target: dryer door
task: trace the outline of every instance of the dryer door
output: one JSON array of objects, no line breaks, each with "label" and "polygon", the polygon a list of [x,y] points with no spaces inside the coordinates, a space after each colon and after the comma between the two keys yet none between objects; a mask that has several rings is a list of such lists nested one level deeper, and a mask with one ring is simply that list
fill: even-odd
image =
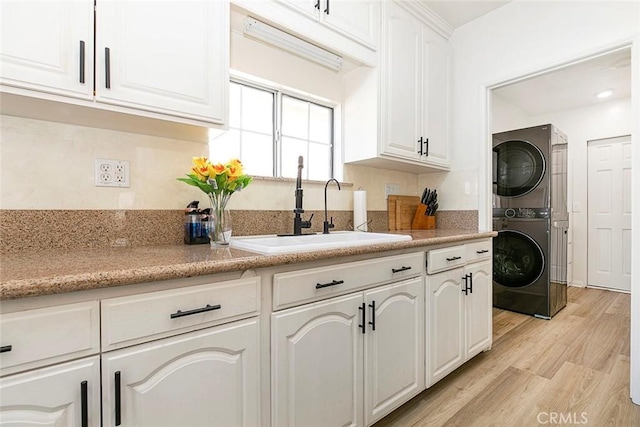
[{"label": "dryer door", "polygon": [[528,286],[536,282],[544,272],[545,264],[545,258],[542,249],[534,239],[528,235],[519,231],[509,230],[498,231],[498,236],[494,237],[493,242],[493,278],[494,282],[500,285],[511,288],[520,288]]},{"label": "dryer door", "polygon": [[493,169],[494,193],[499,196],[504,197],[520,197],[532,191],[539,185],[543,178],[546,168],[545,159],[543,154],[538,147],[524,140],[509,140],[496,145],[493,149]]}]

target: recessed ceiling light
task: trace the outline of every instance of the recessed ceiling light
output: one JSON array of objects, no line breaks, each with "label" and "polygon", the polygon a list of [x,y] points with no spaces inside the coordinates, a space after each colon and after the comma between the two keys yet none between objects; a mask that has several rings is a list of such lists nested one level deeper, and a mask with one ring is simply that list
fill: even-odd
[{"label": "recessed ceiling light", "polygon": [[611,90],[604,90],[606,91],[602,91],[596,94],[596,97],[602,99],[606,98],[612,95],[613,91]]}]

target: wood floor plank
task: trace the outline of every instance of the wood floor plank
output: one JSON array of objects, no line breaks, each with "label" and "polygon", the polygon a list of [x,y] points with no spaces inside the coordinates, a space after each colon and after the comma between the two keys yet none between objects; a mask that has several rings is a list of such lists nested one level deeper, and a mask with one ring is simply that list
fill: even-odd
[{"label": "wood floor plank", "polygon": [[624,427],[640,427],[640,406],[634,405],[629,398],[629,361],[630,295],[602,290],[569,287],[567,306],[549,321],[500,309],[493,309],[494,342],[491,351],[480,354],[444,379],[377,423],[375,427],[444,426],[476,426],[480,427],[545,426],[555,424]]}]

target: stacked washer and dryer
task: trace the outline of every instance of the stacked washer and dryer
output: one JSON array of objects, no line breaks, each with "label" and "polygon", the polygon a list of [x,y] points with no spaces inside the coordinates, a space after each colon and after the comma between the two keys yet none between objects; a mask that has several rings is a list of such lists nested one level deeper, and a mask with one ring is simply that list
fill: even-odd
[{"label": "stacked washer and dryer", "polygon": [[549,319],[567,304],[567,235],[569,220],[567,205],[567,136],[551,124],[539,126],[493,134],[493,230],[499,232],[493,241],[493,303],[496,307]]}]

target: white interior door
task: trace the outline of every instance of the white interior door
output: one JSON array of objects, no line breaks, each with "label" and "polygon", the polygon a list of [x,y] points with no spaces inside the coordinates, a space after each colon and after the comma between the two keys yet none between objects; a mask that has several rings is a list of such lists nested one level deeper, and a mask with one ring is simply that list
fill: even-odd
[{"label": "white interior door", "polygon": [[631,279],[631,137],[627,136],[588,142],[588,285],[630,291]]}]

